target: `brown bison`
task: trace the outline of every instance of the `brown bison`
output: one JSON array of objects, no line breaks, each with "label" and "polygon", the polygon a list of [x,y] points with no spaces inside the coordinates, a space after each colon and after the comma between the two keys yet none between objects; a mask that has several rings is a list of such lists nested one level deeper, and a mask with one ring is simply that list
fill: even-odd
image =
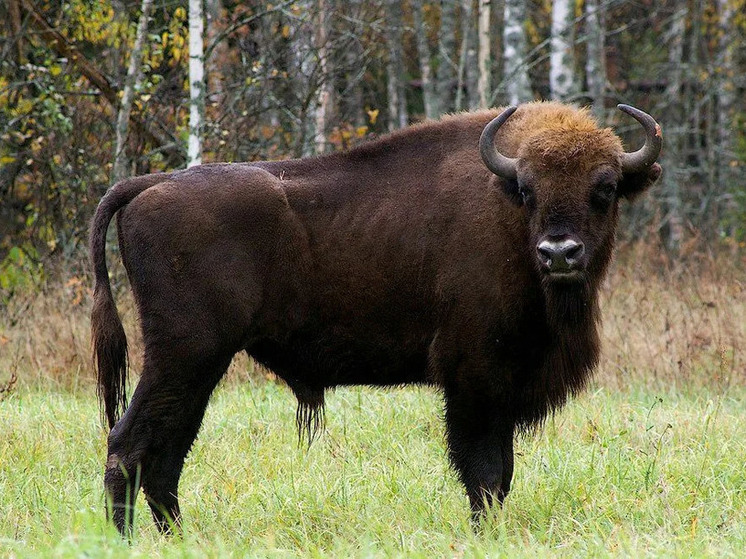
[{"label": "brown bison", "polygon": [[[532,103],[517,108],[453,115],[402,130],[342,153],[307,159],[239,164],[213,164],[130,179],[113,186],[101,200],[92,224],[90,249],[95,276],[92,333],[101,396],[110,428],[105,484],[116,526],[124,533],[131,527],[131,511],[141,484],[158,526],[167,531],[180,520],[177,487],[185,457],[197,435],[210,395],[236,353],[243,350],[283,379],[299,399],[297,421],[311,439],[319,425],[326,390],[341,385],[365,384],[383,386],[423,383],[437,386],[443,392],[449,456],[466,489],[474,517],[508,495],[513,471],[513,439],[516,431],[534,426],[584,386],[598,359],[598,290],[612,255],[620,199],[636,197],[660,177],[661,128],[644,112],[620,104],[647,132],[643,148],[628,154],[612,130],[599,128],[586,111],[555,103]],[[120,250],[139,311],[144,342],[144,369],[128,408],[125,393],[127,343],[110,288],[105,257],[106,228],[117,211]]]}]

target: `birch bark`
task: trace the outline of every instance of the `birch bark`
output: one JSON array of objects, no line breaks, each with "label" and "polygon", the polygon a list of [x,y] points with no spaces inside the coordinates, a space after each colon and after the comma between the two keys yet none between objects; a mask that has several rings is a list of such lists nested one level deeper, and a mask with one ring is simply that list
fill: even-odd
[{"label": "birch bark", "polygon": [[319,64],[319,81],[317,108],[315,119],[315,150],[318,155],[326,151],[326,132],[331,110],[333,87],[332,73],[330,65],[329,50],[330,20],[330,0],[318,0],[318,20],[316,28],[316,48]]},{"label": "birch bark", "polygon": [[559,100],[565,100],[577,93],[577,89],[574,76],[574,12],[575,2],[571,0],[554,0],[552,4],[552,15],[550,49],[550,86],[551,98]]},{"label": "birch bark", "polygon": [[189,0],[189,66],[190,108],[188,144],[187,155],[187,167],[201,164],[202,148],[202,132],[205,110],[205,84],[204,73],[203,40],[204,22],[202,0]]},{"label": "birch bark", "polygon": [[441,0],[441,23],[439,35],[438,58],[436,89],[440,114],[446,113],[453,110],[454,104],[454,87],[456,80],[456,39],[455,35],[456,29],[456,7],[458,0]]},{"label": "birch bark", "polygon": [[491,100],[491,37],[490,32],[491,0],[479,0],[478,17],[478,83],[477,85],[480,108],[487,108]]},{"label": "birch bark", "polygon": [[415,27],[414,32],[416,37],[419,65],[421,77],[424,109],[426,118],[431,119],[436,118],[437,114],[437,100],[432,79],[431,56],[432,56],[427,36],[427,29],[423,15],[423,0],[414,0],[412,5],[414,24]]},{"label": "birch bark", "polygon": [[604,0],[586,0],[585,8],[586,12],[586,37],[587,41],[586,56],[586,79],[588,90],[588,94],[592,102],[592,111],[599,124],[603,125],[605,116],[604,106],[606,78],[605,43],[605,9]]},{"label": "birch bark", "polygon": [[532,94],[526,63],[527,43],[524,26],[524,22],[526,18],[526,0],[505,0],[504,7],[504,32],[503,36],[504,44],[504,74],[503,81],[509,105],[516,105],[531,100]]},{"label": "birch bark", "polygon": [[719,84],[717,88],[718,152],[718,178],[721,189],[726,190],[732,189],[733,168],[737,163],[733,139],[734,119],[736,100],[736,87],[734,81],[737,72],[737,68],[734,53],[737,43],[737,33],[734,21],[735,12],[733,0],[718,0],[720,31],[719,51],[717,61],[717,70],[719,77]]},{"label": "birch bark", "polygon": [[667,135],[667,148],[664,154],[663,165],[666,171],[663,176],[663,193],[662,206],[665,213],[662,220],[661,233],[665,245],[672,253],[677,253],[683,239],[684,230],[683,225],[681,192],[680,185],[687,179],[687,172],[681,164],[684,150],[687,125],[684,115],[682,94],[683,82],[683,57],[688,8],[683,6],[674,16],[668,36],[669,60],[669,70],[668,85],[664,94],[668,104],[668,120],[674,124]]},{"label": "birch bark", "polygon": [[407,125],[408,117],[406,105],[406,94],[404,83],[403,70],[404,72],[402,49],[402,16],[401,2],[397,0],[388,0],[385,7],[386,11],[388,58],[387,69],[388,115],[389,113],[388,126],[390,131]]}]

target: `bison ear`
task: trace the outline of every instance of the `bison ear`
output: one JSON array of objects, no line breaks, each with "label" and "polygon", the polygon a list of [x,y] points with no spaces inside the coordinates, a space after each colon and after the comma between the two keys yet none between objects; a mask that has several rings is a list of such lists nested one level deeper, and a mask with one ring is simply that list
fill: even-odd
[{"label": "bison ear", "polygon": [[636,173],[629,173],[624,175],[617,187],[618,196],[627,198],[629,200],[634,200],[640,194],[653,185],[659,178],[662,172],[662,168],[659,163],[654,163],[651,167]]},{"label": "bison ear", "polygon": [[523,198],[521,195],[517,179],[497,178],[500,184],[500,188],[510,201],[518,207],[523,206]]}]

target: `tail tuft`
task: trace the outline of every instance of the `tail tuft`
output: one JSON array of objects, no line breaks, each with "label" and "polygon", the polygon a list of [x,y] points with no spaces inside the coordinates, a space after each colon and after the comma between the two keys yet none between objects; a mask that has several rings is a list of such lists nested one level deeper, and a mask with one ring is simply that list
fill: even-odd
[{"label": "tail tuft", "polygon": [[110,292],[108,296],[99,297],[94,294],[94,304],[92,312],[92,337],[95,362],[97,370],[98,390],[99,401],[102,408],[102,414],[111,429],[120,417],[127,405],[126,384],[128,365],[128,346],[126,336]]}]

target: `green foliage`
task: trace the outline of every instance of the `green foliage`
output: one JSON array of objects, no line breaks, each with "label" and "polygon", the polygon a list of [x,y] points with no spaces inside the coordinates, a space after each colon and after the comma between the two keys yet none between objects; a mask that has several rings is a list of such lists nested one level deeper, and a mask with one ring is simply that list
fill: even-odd
[{"label": "green foliage", "polygon": [[37,251],[31,246],[27,245],[25,247],[13,246],[2,261],[0,261],[0,301],[7,302],[8,298],[17,292],[26,293],[39,286],[44,278],[44,270],[39,260]]}]

